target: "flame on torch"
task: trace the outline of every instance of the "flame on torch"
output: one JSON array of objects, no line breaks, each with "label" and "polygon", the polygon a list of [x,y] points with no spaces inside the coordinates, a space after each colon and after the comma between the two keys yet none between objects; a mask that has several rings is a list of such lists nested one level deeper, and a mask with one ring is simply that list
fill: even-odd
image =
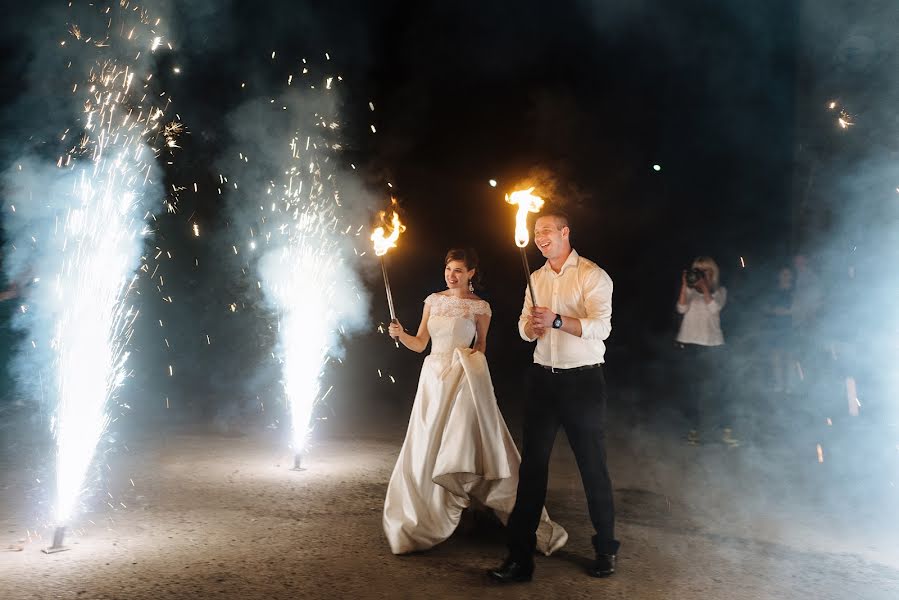
[{"label": "flame on torch", "polygon": [[542,208],[544,201],[541,197],[532,194],[534,187],[527,188],[529,189],[515,191],[510,194],[506,194],[505,200],[510,204],[519,206],[516,216],[515,240],[518,247],[525,248],[529,243],[529,232],[527,222],[527,216],[529,212],[536,213]]},{"label": "flame on torch", "polygon": [[527,222],[527,216],[529,212],[538,213],[545,201],[532,193],[535,188],[533,186],[527,189],[515,191],[505,196],[506,202],[517,206],[515,237],[516,245],[519,247],[529,295],[533,306],[537,306],[530,270],[525,249],[529,243],[529,232]]},{"label": "flame on torch", "polygon": [[[396,243],[400,235],[406,228],[401,222],[395,209],[393,211],[390,228],[390,234],[385,237],[385,228],[382,226],[377,227],[373,232],[371,236],[375,253],[380,259],[391,322],[396,322],[396,317],[389,280],[387,272],[384,258],[390,248],[396,247]],[[381,211],[379,215],[382,223],[387,212]],[[395,345],[398,349],[399,344],[398,340],[394,339]],[[396,207],[396,200],[392,198],[392,205]]]},{"label": "flame on torch", "polygon": [[[407,228],[401,222],[396,211],[393,211],[390,227],[390,234],[385,236],[385,228],[382,226],[377,227],[371,235],[375,253],[378,256],[384,256],[390,248],[395,248],[400,234]],[[383,210],[380,214],[382,221],[386,214]]]}]

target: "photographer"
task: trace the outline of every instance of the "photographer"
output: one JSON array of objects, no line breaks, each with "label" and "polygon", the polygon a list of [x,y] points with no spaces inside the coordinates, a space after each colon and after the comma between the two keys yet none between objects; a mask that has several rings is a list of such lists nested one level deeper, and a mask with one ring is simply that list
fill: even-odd
[{"label": "photographer", "polygon": [[721,440],[731,447],[739,445],[727,423],[726,411],[727,399],[722,396],[722,387],[719,379],[722,375],[724,339],[720,323],[720,312],[726,304],[727,291],[719,282],[719,267],[711,257],[700,256],[693,261],[691,268],[682,272],[682,283],[676,308],[679,314],[683,315],[676,341],[682,353],[688,398],[686,404],[686,415],[692,426],[687,436],[688,443],[697,446],[700,442],[700,431],[705,430],[708,434],[713,427],[723,425]]}]

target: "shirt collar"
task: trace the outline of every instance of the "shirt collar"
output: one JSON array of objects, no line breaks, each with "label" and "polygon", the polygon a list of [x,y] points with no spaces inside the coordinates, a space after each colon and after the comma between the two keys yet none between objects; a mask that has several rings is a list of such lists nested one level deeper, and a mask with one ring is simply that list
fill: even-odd
[{"label": "shirt collar", "polygon": [[575,249],[572,248],[571,252],[562,266],[558,274],[555,273],[547,260],[542,268],[554,275],[561,275],[567,268],[572,267],[576,267],[578,262],[579,256]]}]

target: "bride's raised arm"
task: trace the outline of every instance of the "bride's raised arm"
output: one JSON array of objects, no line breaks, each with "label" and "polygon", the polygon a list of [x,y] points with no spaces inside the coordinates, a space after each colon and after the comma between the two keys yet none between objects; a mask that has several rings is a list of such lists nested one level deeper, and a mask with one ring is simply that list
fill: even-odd
[{"label": "bride's raised arm", "polygon": [[430,310],[429,304],[425,302],[423,311],[422,318],[417,335],[413,336],[405,331],[399,322],[392,323],[389,327],[390,336],[398,338],[401,343],[409,349],[419,353],[423,352],[427,346],[430,340],[430,335],[427,328]]}]

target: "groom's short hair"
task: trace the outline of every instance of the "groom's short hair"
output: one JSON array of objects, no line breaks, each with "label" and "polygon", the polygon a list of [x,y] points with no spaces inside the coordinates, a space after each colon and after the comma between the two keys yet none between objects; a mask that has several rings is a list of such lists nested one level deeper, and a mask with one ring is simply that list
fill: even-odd
[{"label": "groom's short hair", "polygon": [[570,220],[568,214],[558,206],[548,205],[539,213],[538,218],[543,217],[550,217],[555,219],[558,229],[562,230],[565,226],[570,228]]}]

